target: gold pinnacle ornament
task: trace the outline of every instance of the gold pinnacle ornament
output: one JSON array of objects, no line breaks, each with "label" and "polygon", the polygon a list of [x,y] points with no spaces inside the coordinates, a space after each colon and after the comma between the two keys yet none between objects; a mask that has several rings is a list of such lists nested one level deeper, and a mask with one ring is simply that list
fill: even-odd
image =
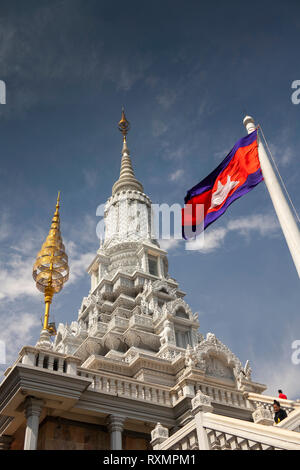
[{"label": "gold pinnacle ornament", "polygon": [[121,120],[119,121],[118,126],[119,129],[123,136],[123,139],[125,143],[126,141],[126,136],[130,129],[130,124],[125,115],[124,107],[123,106],[122,111]]},{"label": "gold pinnacle ornament", "polygon": [[33,277],[36,283],[37,289],[44,293],[45,301],[45,312],[44,317],[43,330],[47,330],[51,334],[56,334],[55,328],[53,324],[49,324],[49,311],[52,300],[54,294],[60,292],[69,277],[68,257],[65,250],[60,231],[59,203],[60,195],[59,191],[56,205],[56,209],[53,217],[49,233],[40,251],[37,256],[33,269]]}]

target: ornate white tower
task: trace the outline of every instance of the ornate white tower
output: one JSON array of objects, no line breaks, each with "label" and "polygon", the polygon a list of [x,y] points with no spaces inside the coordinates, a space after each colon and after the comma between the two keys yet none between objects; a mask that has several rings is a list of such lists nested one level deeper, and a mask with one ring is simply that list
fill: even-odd
[{"label": "ornate white tower", "polygon": [[129,124],[126,119],[124,111],[122,111],[122,118],[119,125],[124,137],[123,144],[120,177],[114,184],[112,190],[112,195],[106,203],[104,216],[105,222],[105,237],[104,242],[88,270],[92,279],[92,292],[103,276],[110,276],[120,269],[124,272],[131,274],[139,270],[164,279],[167,275],[167,261],[166,252],[160,249],[159,245],[155,238],[153,223],[153,216],[151,208],[151,200],[143,191],[143,186],[135,177],[126,140]]},{"label": "ornate white tower", "polygon": [[[135,177],[126,138],[130,126],[123,109],[119,127],[123,135],[123,144],[120,177],[113,185],[112,194],[105,205],[105,238],[88,270],[91,277],[91,293],[83,299],[77,322],[73,322],[70,327],[59,324],[55,347],[58,352],[79,356],[83,363],[82,367],[100,370],[113,371],[115,360],[124,365],[135,363],[134,379],[156,381],[173,387],[176,383],[175,370],[171,363],[180,361],[198,369],[197,373],[206,374],[211,378],[222,379],[238,389],[245,387],[259,391],[261,387],[250,382],[251,369],[244,370],[240,362],[233,353],[210,333],[205,340],[198,331],[199,327],[198,315],[193,313],[184,299],[185,293],[180,290],[177,282],[168,275],[167,253],[160,248],[154,233],[150,198],[144,193],[142,184]],[[140,361],[145,357],[151,358],[154,370],[145,369]],[[171,365],[167,368],[160,369],[162,359]]]}]

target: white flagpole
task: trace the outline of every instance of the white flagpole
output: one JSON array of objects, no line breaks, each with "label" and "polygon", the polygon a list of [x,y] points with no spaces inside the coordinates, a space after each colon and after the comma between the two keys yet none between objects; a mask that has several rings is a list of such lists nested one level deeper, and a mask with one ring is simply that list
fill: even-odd
[{"label": "white flagpole", "polygon": [[[299,276],[300,278],[300,232],[289,205],[284,195],[278,180],[269,159],[262,142],[258,136],[258,151],[261,168],[265,183],[269,192],[276,213],[284,235],[289,249]],[[247,130],[248,135],[256,129],[254,120],[251,116],[246,116],[243,121],[243,123]]]}]

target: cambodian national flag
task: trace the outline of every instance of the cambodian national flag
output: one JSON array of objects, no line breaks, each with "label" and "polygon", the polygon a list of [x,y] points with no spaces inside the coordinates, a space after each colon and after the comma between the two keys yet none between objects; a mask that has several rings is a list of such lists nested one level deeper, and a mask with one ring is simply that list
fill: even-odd
[{"label": "cambodian national flag", "polygon": [[185,199],[185,207],[182,211],[182,227],[183,237],[186,239],[194,238],[196,234],[204,230],[213,222],[220,217],[235,200],[247,193],[263,180],[258,154],[257,131],[257,130],[238,141],[226,157],[215,170],[199,183],[187,192]]}]

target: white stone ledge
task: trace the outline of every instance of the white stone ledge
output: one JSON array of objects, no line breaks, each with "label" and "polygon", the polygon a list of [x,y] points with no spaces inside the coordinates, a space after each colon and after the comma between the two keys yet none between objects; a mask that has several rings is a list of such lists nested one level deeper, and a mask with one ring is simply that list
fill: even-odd
[{"label": "white stone ledge", "polygon": [[203,416],[203,425],[206,429],[220,432],[235,436],[273,447],[289,450],[300,450],[300,433],[278,428],[274,426],[270,427],[241,420],[227,417],[210,413],[205,413]]}]

